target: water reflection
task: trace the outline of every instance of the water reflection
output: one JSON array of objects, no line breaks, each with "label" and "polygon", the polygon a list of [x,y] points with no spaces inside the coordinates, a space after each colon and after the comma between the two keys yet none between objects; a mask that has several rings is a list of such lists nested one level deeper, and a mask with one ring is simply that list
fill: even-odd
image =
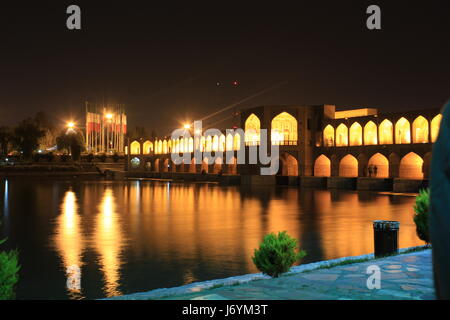
[{"label": "water reflection", "polygon": [[[8,207],[11,234],[0,234],[0,238],[8,236],[8,245],[19,248],[23,254],[23,267],[18,294],[18,298],[99,298],[166,287],[171,287],[193,282],[257,272],[251,259],[253,252],[265,234],[284,230],[297,239],[308,254],[303,263],[373,252],[373,239],[372,220],[381,219],[401,221],[399,247],[407,247],[421,244],[416,235],[412,218],[414,198],[373,193],[326,190],[303,190],[293,187],[224,187],[213,184],[146,181],[96,182],[73,182],[41,181],[34,183],[24,181],[10,180],[8,184],[1,182],[0,208]],[[50,238],[54,246],[45,246]],[[63,272],[55,267],[63,264]],[[39,279],[45,279],[44,286]]]},{"label": "water reflection", "polygon": [[73,191],[66,191],[61,208],[61,214],[58,216],[56,224],[55,240],[56,248],[62,259],[66,274],[66,286],[70,297],[75,299],[83,297],[81,286],[81,270],[83,250],[85,249],[83,236],[81,230],[80,224],[81,220],[78,211],[78,206],[76,196]]},{"label": "water reflection", "polygon": [[122,262],[121,252],[124,245],[124,238],[121,230],[119,217],[116,209],[115,198],[112,189],[108,187],[104,192],[102,200],[98,208],[99,211],[95,219],[95,226],[93,238],[93,242],[95,249],[99,255],[98,263],[103,274],[104,284],[103,289],[107,297],[109,297],[122,294],[119,288],[120,284],[120,269]]}]

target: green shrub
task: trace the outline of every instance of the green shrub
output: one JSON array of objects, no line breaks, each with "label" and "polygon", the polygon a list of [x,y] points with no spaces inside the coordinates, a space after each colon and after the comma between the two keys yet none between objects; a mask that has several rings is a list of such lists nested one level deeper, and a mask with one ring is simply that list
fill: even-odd
[{"label": "green shrub", "polygon": [[[18,273],[20,269],[18,262],[18,250],[7,251],[0,251],[0,300],[10,300],[15,299],[15,287],[18,281],[19,277]],[[4,240],[0,240],[0,245],[6,241]]]},{"label": "green shrub", "polygon": [[277,277],[281,274],[287,272],[294,263],[305,256],[306,256],[306,252],[302,250],[296,253],[298,247],[296,239],[292,238],[284,231],[277,234],[271,233],[265,236],[262,243],[260,243],[259,249],[255,249],[252,259],[256,267],[263,273],[273,277]]},{"label": "green shrub", "polygon": [[415,213],[413,219],[416,225],[416,232],[419,238],[424,241],[428,244],[430,243],[429,224],[429,211],[430,197],[430,193],[429,189],[420,190],[419,194],[416,198],[414,209]]}]

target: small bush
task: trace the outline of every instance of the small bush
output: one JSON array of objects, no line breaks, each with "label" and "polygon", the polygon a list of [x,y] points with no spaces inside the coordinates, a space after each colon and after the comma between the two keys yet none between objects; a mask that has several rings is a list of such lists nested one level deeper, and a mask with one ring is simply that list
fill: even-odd
[{"label": "small bush", "polygon": [[305,256],[306,256],[306,252],[302,250],[298,252],[296,252],[298,248],[297,240],[291,237],[284,231],[277,234],[271,233],[265,236],[262,243],[260,245],[259,249],[255,249],[252,259],[256,267],[263,273],[273,277],[277,277],[281,274],[287,272],[294,263]]},{"label": "small bush", "polygon": [[17,250],[6,252],[0,252],[0,300],[8,300],[15,299],[15,287],[19,279],[18,272],[20,268],[18,264],[18,254]]},{"label": "small bush", "polygon": [[416,225],[416,232],[419,238],[424,241],[428,244],[430,243],[429,224],[429,211],[430,197],[430,193],[429,189],[420,190],[419,194],[416,198],[414,209],[415,213],[413,219]]}]

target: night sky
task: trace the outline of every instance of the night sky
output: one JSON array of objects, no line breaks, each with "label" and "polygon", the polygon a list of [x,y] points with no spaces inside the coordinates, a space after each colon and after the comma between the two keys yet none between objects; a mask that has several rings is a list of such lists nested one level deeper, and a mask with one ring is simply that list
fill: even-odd
[{"label": "night sky", "polygon": [[[445,1],[390,1],[386,3],[378,1],[299,1],[284,3],[275,0],[269,3],[241,1],[177,2],[167,1],[123,2],[39,1],[14,3],[1,3],[0,12],[0,125],[10,125],[42,109],[61,122],[73,117],[83,123],[84,101],[122,103],[127,105],[130,126],[144,126],[162,136],[186,121],[200,118],[269,87],[283,83],[275,89],[239,105],[237,109],[266,104],[277,105],[335,104],[342,107],[377,107],[384,111],[391,111],[440,107],[449,99],[450,71],[449,11],[444,9]],[[382,11],[382,31],[371,31],[366,28],[366,7],[371,4],[379,4]],[[82,12],[82,31],[69,31],[66,27],[66,7],[71,4],[80,5]],[[228,117],[234,112],[232,108],[220,116]]]}]

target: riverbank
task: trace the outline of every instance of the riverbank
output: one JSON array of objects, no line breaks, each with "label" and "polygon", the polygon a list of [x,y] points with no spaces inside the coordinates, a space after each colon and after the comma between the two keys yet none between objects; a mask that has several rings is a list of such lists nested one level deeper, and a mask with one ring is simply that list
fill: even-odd
[{"label": "riverbank", "polygon": [[[399,299],[426,300],[435,300],[432,272],[431,249],[424,246],[402,249],[398,255],[377,259],[372,254],[336,259],[292,267],[290,272],[278,278],[271,278],[260,273],[194,283],[174,288],[165,288],[110,298],[116,300],[151,300],[155,299],[170,300],[270,300],[289,299],[312,300],[395,300]],[[367,266],[375,265],[379,267],[381,272],[381,289],[371,289],[367,288]]]}]

